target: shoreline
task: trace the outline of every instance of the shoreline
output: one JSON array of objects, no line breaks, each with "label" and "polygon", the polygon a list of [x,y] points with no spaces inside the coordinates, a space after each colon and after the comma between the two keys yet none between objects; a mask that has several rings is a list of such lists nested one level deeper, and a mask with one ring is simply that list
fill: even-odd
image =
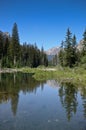
[{"label": "shoreline", "polygon": [[64,82],[69,83],[67,82],[72,83],[78,85],[85,86],[86,88],[86,69],[78,67],[79,68],[72,68],[74,69],[66,68],[58,68],[60,67],[56,68],[34,68],[24,67],[26,68],[22,67],[24,68],[4,68],[0,69],[0,74],[3,73],[15,73],[19,72],[24,73],[31,73],[33,74],[33,78],[35,78],[37,80],[46,80],[53,79],[61,81],[59,82]]},{"label": "shoreline", "polygon": [[[39,70],[44,71],[56,71],[56,68],[2,68],[1,70],[0,68],[0,73],[8,73],[21,72],[26,72],[24,73],[28,72],[27,73],[30,71],[31,72],[33,70],[37,70],[41,71]],[[26,71],[27,70],[29,71]]]},{"label": "shoreline", "polygon": [[10,73],[19,72],[19,69],[7,68],[2,68],[4,69],[0,69],[0,73]]}]

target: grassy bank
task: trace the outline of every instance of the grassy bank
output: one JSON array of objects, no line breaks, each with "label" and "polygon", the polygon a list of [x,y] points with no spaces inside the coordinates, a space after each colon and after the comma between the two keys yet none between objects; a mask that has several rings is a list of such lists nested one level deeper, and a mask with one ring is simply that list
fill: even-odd
[{"label": "grassy bank", "polygon": [[86,86],[86,70],[83,68],[71,68],[73,69],[67,68],[63,68],[60,67],[56,68],[39,68],[35,69],[27,68],[22,68],[22,71],[25,72],[29,73],[33,73],[33,77],[37,80],[43,80],[52,79],[56,79],[60,82],[69,82],[73,83],[77,85],[81,85]]},{"label": "grassy bank", "polygon": [[82,68],[79,67],[70,69],[71,68],[63,68],[59,67],[55,68],[57,67],[51,68],[40,67],[38,68],[34,68],[24,67],[26,68],[21,68],[17,69],[19,68],[9,69],[3,69],[2,72],[21,72],[28,73],[32,73],[34,78],[37,80],[45,80],[52,79],[56,79],[60,82],[68,82],[73,83],[77,85],[81,85],[86,86],[86,69]]}]

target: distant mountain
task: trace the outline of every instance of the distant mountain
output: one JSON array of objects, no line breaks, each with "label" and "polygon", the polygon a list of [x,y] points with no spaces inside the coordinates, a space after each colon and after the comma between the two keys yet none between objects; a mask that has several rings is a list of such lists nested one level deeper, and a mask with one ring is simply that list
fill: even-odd
[{"label": "distant mountain", "polygon": [[77,44],[77,48],[80,52],[83,48],[83,40],[80,40],[79,44]]},{"label": "distant mountain", "polygon": [[58,53],[60,49],[60,47],[54,47],[44,52],[48,55],[54,55],[58,54]]},{"label": "distant mountain", "polygon": [[[58,47],[55,47],[51,48],[44,52],[48,55],[52,55],[53,56],[57,54],[57,56],[60,50],[60,47],[56,46]],[[80,50],[82,50],[83,46],[83,40],[79,40],[81,41],[77,44],[77,49]]]},{"label": "distant mountain", "polygon": [[[60,50],[60,47],[56,46],[58,47],[55,47],[51,48],[44,52],[48,55],[47,56],[49,61],[53,59],[56,54],[57,56]],[[83,46],[83,40],[82,40],[77,44],[77,48],[80,52],[82,50]]]},{"label": "distant mountain", "polygon": [[51,61],[54,57],[56,54],[57,56],[60,50],[60,47],[57,46],[57,47],[50,48],[50,49],[44,52],[47,54],[48,60],[49,61]]},{"label": "distant mountain", "polygon": [[9,32],[4,32],[0,31],[0,32],[5,40],[5,38],[10,38],[10,36]]}]

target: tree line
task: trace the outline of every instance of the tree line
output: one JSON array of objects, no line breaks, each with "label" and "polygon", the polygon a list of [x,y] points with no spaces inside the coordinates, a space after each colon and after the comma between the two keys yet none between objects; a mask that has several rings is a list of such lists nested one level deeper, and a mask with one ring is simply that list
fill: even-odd
[{"label": "tree line", "polygon": [[84,44],[81,45],[81,49],[78,49],[77,46],[77,42],[76,37],[74,34],[72,37],[72,34],[69,28],[68,27],[66,34],[66,36],[65,41],[62,41],[61,44],[59,53],[58,58],[59,61],[58,61],[61,66],[70,67],[72,67],[80,65],[84,65],[85,67],[86,63],[86,30],[84,31],[83,36],[82,43]]},{"label": "tree line", "polygon": [[27,44],[26,42],[21,45],[19,40],[18,27],[16,23],[14,23],[12,31],[12,36],[8,35],[8,33],[2,33],[4,32],[0,31],[0,68],[3,67],[24,67],[22,66],[36,67],[40,65],[48,66],[48,60],[46,54],[44,52],[43,46],[40,51],[40,48],[39,50],[35,42],[34,46],[33,44]]},{"label": "tree line", "polygon": [[61,44],[59,54],[54,56],[52,63],[50,63],[48,62],[48,58],[44,51],[44,49],[42,46],[41,50],[37,47],[36,42],[33,46],[33,44],[29,44],[25,42],[26,43],[20,44],[18,30],[18,28],[16,23],[14,23],[12,31],[12,36],[9,35],[9,33],[2,33],[4,32],[0,31],[0,68],[3,67],[22,67],[27,66],[32,67],[36,67],[40,65],[48,66],[48,64],[52,64],[55,65],[59,64],[64,67],[72,67],[77,66],[81,64],[85,66],[86,60],[86,30],[84,31],[83,36],[82,43],[83,41],[82,47],[83,48],[79,50],[77,47],[77,40],[75,35],[72,36],[72,34],[69,28],[67,30],[66,34],[65,41],[62,41]]}]

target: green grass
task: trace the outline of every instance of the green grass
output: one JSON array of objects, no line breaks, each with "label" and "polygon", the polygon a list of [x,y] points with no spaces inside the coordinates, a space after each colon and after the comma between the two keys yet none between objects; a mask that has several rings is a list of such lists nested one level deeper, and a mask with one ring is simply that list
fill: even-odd
[{"label": "green grass", "polygon": [[22,68],[21,71],[27,73],[33,73],[33,77],[37,80],[45,80],[52,79],[56,79],[60,82],[66,82],[73,83],[77,85],[79,85],[86,86],[86,70],[83,68],[78,68],[80,67],[70,69],[70,68],[55,67],[52,69],[56,69],[54,70],[51,69],[53,68],[47,68],[43,67],[33,68],[32,69],[27,67],[26,68]]},{"label": "green grass", "polygon": [[59,81],[57,82],[71,83],[75,84],[77,87],[77,85],[80,86],[80,85],[82,86],[86,86],[86,69],[82,67],[76,67],[71,69],[66,67],[67,68],[63,68],[59,66],[57,67],[53,67],[51,68],[47,67],[41,66],[37,68],[31,68],[27,67],[21,68],[17,69],[19,68],[10,69],[3,69],[3,72],[7,72],[6,70],[8,70],[8,72],[12,71],[13,72],[15,72],[16,69],[17,73],[19,71],[25,73],[32,73],[34,78],[37,80],[43,80],[54,79]]}]

